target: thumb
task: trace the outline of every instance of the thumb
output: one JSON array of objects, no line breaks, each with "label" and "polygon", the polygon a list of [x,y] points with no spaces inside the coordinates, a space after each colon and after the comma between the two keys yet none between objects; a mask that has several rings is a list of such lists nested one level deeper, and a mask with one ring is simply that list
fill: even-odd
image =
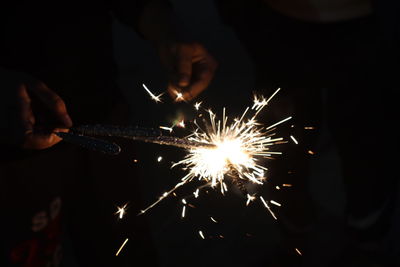
[{"label": "thumb", "polygon": [[65,103],[64,102],[61,97],[56,94],[55,92],[48,88],[45,84],[41,83],[39,83],[32,89],[39,98],[54,114],[58,119],[58,120],[64,124],[64,126],[68,128],[72,126],[72,121],[68,114]]}]

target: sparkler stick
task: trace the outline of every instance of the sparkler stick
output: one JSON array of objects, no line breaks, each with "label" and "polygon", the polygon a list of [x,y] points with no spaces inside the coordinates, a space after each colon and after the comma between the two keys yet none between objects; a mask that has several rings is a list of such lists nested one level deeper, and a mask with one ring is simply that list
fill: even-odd
[{"label": "sparkler stick", "polygon": [[231,168],[231,170],[227,175],[231,178],[232,184],[236,185],[239,190],[240,190],[245,197],[246,195],[247,197],[248,193],[247,189],[245,185],[245,181],[239,177],[240,174],[233,168]]},{"label": "sparkler stick", "polygon": [[128,126],[124,127],[112,125],[106,125],[97,124],[93,125],[84,125],[72,128],[71,130],[80,134],[87,135],[107,136],[118,137],[128,138],[139,137],[150,137],[161,136],[162,132],[157,129],[148,128],[133,126]]},{"label": "sparkler stick", "polygon": [[55,134],[67,142],[79,145],[85,148],[96,151],[99,151],[107,154],[116,155],[120,153],[121,149],[117,144],[109,142],[95,138],[76,134],[70,133],[60,132],[56,132]]},{"label": "sparkler stick", "polygon": [[84,125],[72,129],[73,132],[77,132],[82,134],[89,135],[109,136],[126,138],[134,140],[158,144],[162,145],[166,145],[178,147],[187,149],[199,147],[204,147],[209,148],[215,145],[202,142],[192,141],[185,138],[180,138],[172,136],[163,136],[161,131],[157,129],[146,128],[133,126],[124,127],[108,125]]}]

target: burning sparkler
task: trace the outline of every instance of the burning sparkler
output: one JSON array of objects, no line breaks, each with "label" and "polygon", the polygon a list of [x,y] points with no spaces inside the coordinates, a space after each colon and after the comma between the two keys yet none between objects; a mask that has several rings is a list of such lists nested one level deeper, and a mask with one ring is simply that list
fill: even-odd
[{"label": "burning sparkler", "polygon": [[[233,184],[237,185],[247,198],[247,205],[257,197],[247,193],[246,184],[251,183],[262,185],[265,180],[265,173],[268,169],[261,164],[262,158],[270,158],[274,155],[281,154],[281,152],[272,150],[271,147],[276,144],[283,141],[283,138],[275,136],[273,132],[276,126],[291,119],[291,116],[264,128],[256,119],[259,113],[279,91],[279,89],[268,99],[261,97],[255,97],[253,106],[244,111],[240,118],[236,118],[230,121],[225,113],[225,107],[223,110],[222,118],[217,120],[217,115],[210,110],[207,111],[209,117],[208,121],[203,120],[201,126],[196,120],[194,121],[195,129],[185,140],[192,144],[203,144],[186,147],[188,153],[184,159],[172,165],[172,167],[180,166],[188,172],[175,187],[169,191],[164,193],[159,199],[142,211],[141,215],[153,207],[180,187],[196,178],[204,182],[214,188],[219,187],[223,195],[228,189],[226,182],[228,177]],[[261,196],[260,199],[272,214],[275,219],[276,217],[264,199]],[[197,199],[199,192],[198,188],[193,194]],[[200,109],[200,104],[195,105],[196,110]]]},{"label": "burning sparkler", "polygon": [[[160,130],[137,127],[125,127],[102,125],[86,125],[73,128],[71,132],[83,135],[88,134],[93,135],[123,137],[134,140],[178,147],[186,149],[188,153],[185,158],[172,165],[172,167],[181,166],[187,173],[175,187],[166,192],[156,201],[141,212],[142,215],[180,187],[196,178],[213,188],[219,187],[222,194],[228,191],[226,180],[237,186],[247,198],[246,205],[255,200],[257,196],[248,194],[246,187],[248,183],[262,185],[266,178],[265,173],[268,169],[262,165],[262,159],[269,158],[282,153],[271,149],[273,145],[284,143],[283,138],[275,136],[274,130],[279,125],[291,119],[291,116],[266,127],[257,122],[257,116],[262,110],[279,91],[278,89],[267,99],[255,95],[252,107],[248,107],[239,118],[229,120],[224,107],[221,119],[217,119],[217,115],[211,110],[207,110],[209,120],[202,118],[201,124],[194,120],[195,130],[188,136],[184,138],[163,135]],[[155,96],[144,84],[143,86],[155,102],[160,102],[160,96]],[[259,198],[264,205],[270,211],[274,218],[277,218],[261,195]],[[196,199],[199,195],[199,187],[193,193]],[[201,102],[194,105],[195,109],[199,111]],[[183,119],[178,125],[185,127]],[[105,142],[105,147],[109,149],[110,145]],[[281,205],[276,202],[271,202],[277,206]],[[181,216],[184,217],[185,208]],[[124,216],[121,210],[120,216]],[[172,127],[167,129],[172,131]],[[294,142],[294,137],[290,136]],[[160,126],[161,130],[165,128]]]}]

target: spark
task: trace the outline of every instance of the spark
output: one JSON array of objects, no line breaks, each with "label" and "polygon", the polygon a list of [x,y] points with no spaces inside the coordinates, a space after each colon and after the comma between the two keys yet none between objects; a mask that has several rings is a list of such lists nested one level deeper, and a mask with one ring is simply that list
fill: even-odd
[{"label": "spark", "polygon": [[294,136],[290,135],[290,137],[295,144],[296,144],[297,146],[298,142],[295,138]]},{"label": "spark", "polygon": [[293,117],[288,117],[274,124],[269,126],[266,128],[267,130],[272,128],[278,125],[291,119]]},{"label": "spark", "polygon": [[295,248],[295,250],[301,257],[302,255],[301,251],[297,248]]},{"label": "spark", "polygon": [[[262,185],[266,179],[265,175],[267,168],[262,165],[263,159],[270,158],[274,155],[282,154],[282,152],[272,150],[271,147],[283,141],[283,138],[274,136],[271,132],[273,128],[291,119],[293,117],[288,117],[267,127],[264,126],[257,121],[257,115],[264,108],[280,89],[278,89],[270,98],[266,99],[262,97],[255,97],[253,106],[246,108],[240,117],[231,119],[226,114],[225,108],[223,108],[221,119],[217,118],[217,114],[210,109],[207,110],[208,116],[208,120],[204,119],[201,124],[194,120],[195,130],[185,139],[194,144],[204,144],[187,148],[187,155],[181,160],[173,164],[172,168],[178,166],[187,171],[187,173],[176,186],[166,193],[141,213],[143,213],[154,206],[182,185],[192,181],[195,178],[214,188],[219,187],[222,194],[228,191],[228,187],[226,183],[227,179],[230,179],[232,183],[238,186],[244,193],[246,190],[244,184],[251,183]],[[253,198],[250,194],[247,198],[247,206]],[[193,196],[198,197],[197,189]]]},{"label": "spark", "polygon": [[257,198],[255,196],[248,194],[247,193],[247,198],[246,205],[247,207],[250,203],[251,202],[253,201]]},{"label": "spark", "polygon": [[177,126],[183,128],[185,128],[185,124],[183,119],[177,123]]},{"label": "spark", "polygon": [[316,127],[309,126],[308,127],[304,127],[304,129],[309,130],[314,130],[315,128]]},{"label": "spark", "polygon": [[188,202],[184,199],[182,199],[182,203],[186,205],[187,203]]},{"label": "spark", "polygon": [[280,190],[280,187],[279,186],[275,186],[276,189],[279,190]]},{"label": "spark", "polygon": [[173,128],[172,127],[160,126],[159,127],[159,128],[170,132],[170,134],[173,130]]},{"label": "spark", "polygon": [[196,189],[195,193],[194,191],[193,193],[195,198],[198,198],[199,194],[199,189]]},{"label": "spark", "polygon": [[308,150],[308,152],[310,155],[314,155],[316,153],[310,150]]},{"label": "spark", "polygon": [[127,237],[121,246],[116,253],[115,256],[118,256],[123,248],[126,244],[128,242],[128,238]]},{"label": "spark", "polygon": [[211,221],[215,222],[213,223],[219,223],[212,217],[210,217]]},{"label": "spark", "polygon": [[264,205],[268,210],[274,219],[277,220],[277,218],[274,213],[269,206],[262,196],[260,196],[260,199]]},{"label": "spark", "polygon": [[194,106],[197,111],[198,111],[202,103],[203,102],[196,102]]},{"label": "spark", "polygon": [[273,200],[270,200],[270,204],[271,203],[275,205],[281,207],[279,206],[283,206],[281,204]]},{"label": "spark", "polygon": [[142,85],[147,92],[150,96],[152,100],[153,100],[157,103],[158,102],[162,102],[160,97],[164,94],[162,93],[157,96],[152,93],[146,86],[147,85],[143,84]]},{"label": "spark", "polygon": [[183,94],[182,93],[175,90],[175,92],[174,92],[176,95],[175,101],[182,101],[180,100],[184,101],[186,99],[183,98]]},{"label": "spark", "polygon": [[161,157],[163,156],[159,156],[157,159],[157,162],[161,162],[163,158]]},{"label": "spark", "polygon": [[200,229],[199,232],[198,232],[201,238],[204,239],[205,239],[205,238],[203,233]]},{"label": "spark", "polygon": [[182,212],[181,217],[184,218],[185,216],[186,210],[186,206],[184,205],[182,209]]},{"label": "spark", "polygon": [[114,214],[119,214],[119,218],[122,219],[126,212],[126,210],[128,203],[125,204],[121,207],[117,207],[117,212]]},{"label": "spark", "polygon": [[292,184],[282,184],[283,187],[292,187]]},{"label": "spark", "polygon": [[280,91],[280,88],[279,88],[268,98],[270,99],[265,100],[265,98],[261,96],[259,99],[255,94],[254,99],[254,103],[252,109],[259,110],[261,110],[264,106],[268,105],[269,101]]}]

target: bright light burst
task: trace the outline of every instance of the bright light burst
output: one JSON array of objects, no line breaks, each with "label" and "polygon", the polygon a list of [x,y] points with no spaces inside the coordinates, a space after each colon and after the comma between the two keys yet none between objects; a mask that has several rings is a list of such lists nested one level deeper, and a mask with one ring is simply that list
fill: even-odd
[{"label": "bright light burst", "polygon": [[[172,165],[172,167],[181,166],[187,173],[176,186],[169,191],[164,193],[158,200],[148,207],[140,212],[141,214],[152,208],[163,199],[173,192],[179,187],[191,181],[195,178],[205,182],[213,188],[219,187],[222,194],[228,190],[226,183],[227,178],[244,192],[246,191],[244,185],[249,182],[261,185],[266,180],[265,173],[268,169],[262,165],[262,159],[271,157],[276,154],[281,154],[281,152],[272,150],[271,146],[278,143],[282,143],[283,138],[275,136],[273,132],[276,126],[291,119],[291,117],[286,118],[267,127],[257,122],[256,118],[260,111],[264,108],[280,89],[279,89],[268,99],[255,96],[253,106],[246,109],[240,117],[230,121],[223,108],[222,118],[217,120],[217,115],[210,110],[206,110],[209,116],[209,120],[202,120],[201,124],[194,120],[195,130],[186,138],[190,141],[201,144],[206,144],[210,146],[193,147],[187,150],[188,153],[184,159]],[[247,195],[247,205],[256,198],[255,196]],[[198,188],[194,193],[196,198],[198,195]],[[260,200],[266,205],[265,201],[260,196]],[[199,110],[199,104],[194,107]]]}]

